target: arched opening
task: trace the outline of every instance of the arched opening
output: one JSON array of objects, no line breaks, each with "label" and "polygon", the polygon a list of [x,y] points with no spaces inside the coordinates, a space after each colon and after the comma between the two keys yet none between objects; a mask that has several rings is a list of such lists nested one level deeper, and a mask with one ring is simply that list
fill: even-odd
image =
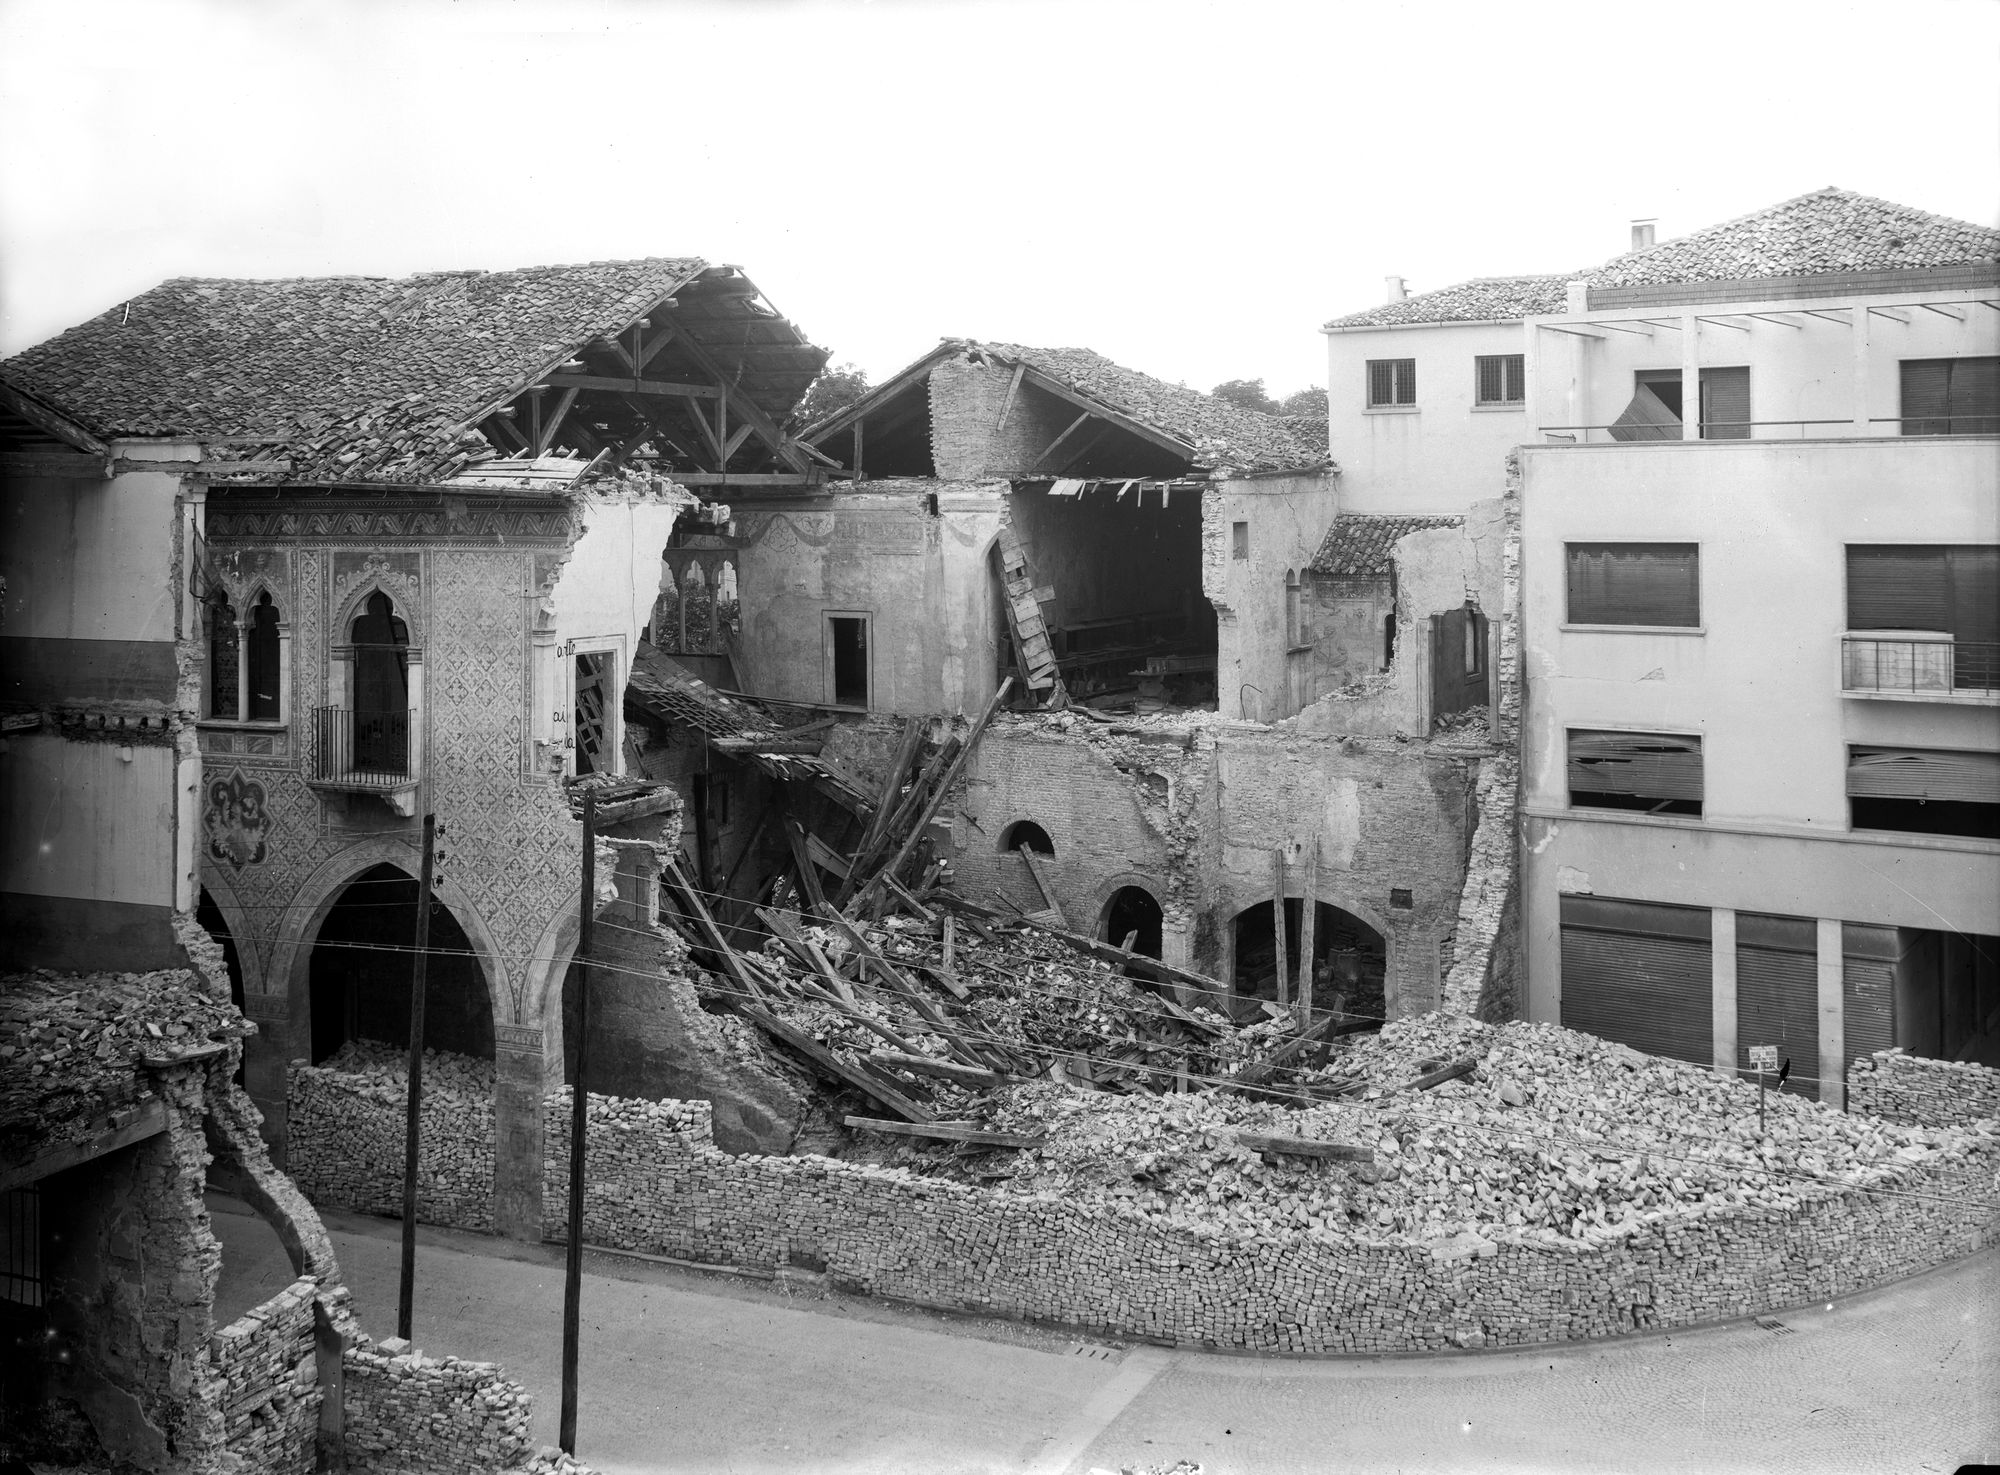
[{"label": "arched opening", "polygon": [[264,591],[252,607],[247,646],[247,665],[248,719],[254,721],[280,721],[280,660],[279,617],[270,592]]},{"label": "arched opening", "polygon": [[409,686],[408,633],[405,621],[395,613],[390,596],[378,589],[371,593],[350,627],[353,661],[354,754],[356,768],[393,773],[408,773]]},{"label": "arched opening", "polygon": [[1020,820],[1012,823],[1004,830],[1001,839],[1001,850],[1008,852],[1014,852],[1024,845],[1037,854],[1054,855],[1053,843],[1046,831],[1033,821]]},{"label": "arched opening", "polygon": [[[1364,920],[1322,901],[1316,907],[1312,960],[1315,1010],[1331,1009],[1337,997],[1345,1014],[1361,1020],[1381,1021],[1385,1011],[1386,945],[1381,935]],[[1245,909],[1234,918],[1235,958],[1233,985],[1239,998],[1277,1001],[1277,952],[1272,903],[1264,902]],[[1296,999],[1301,967],[1304,906],[1302,899],[1288,898],[1285,903],[1286,958],[1293,980],[1290,996]]]},{"label": "arched opening", "polygon": [[208,674],[208,715],[212,718],[238,719],[240,634],[235,612],[223,590],[217,587],[209,597],[206,607],[209,663]]},{"label": "arched opening", "polygon": [[[349,1041],[368,1040],[407,1050],[409,1039],[409,1006],[419,882],[395,866],[382,863],[360,874],[343,888],[322,923],[310,955],[311,1059],[317,1064]],[[463,928],[444,905],[434,899],[429,934],[424,1033],[427,1048],[485,1059],[494,1058],[492,1010],[484,971]]]},{"label": "arched opening", "polygon": [[1163,957],[1163,911],[1158,901],[1145,888],[1127,885],[1114,892],[1105,907],[1103,937],[1115,945],[1122,945],[1128,936],[1132,937],[1131,950],[1155,959]]},{"label": "arched opening", "polygon": [[[221,945],[230,986],[232,1003],[240,1014],[245,1004],[243,976],[239,952],[231,931],[217,902],[205,886],[200,889],[195,922]],[[240,1062],[234,1078],[239,1085],[244,1081],[243,1068]]]}]

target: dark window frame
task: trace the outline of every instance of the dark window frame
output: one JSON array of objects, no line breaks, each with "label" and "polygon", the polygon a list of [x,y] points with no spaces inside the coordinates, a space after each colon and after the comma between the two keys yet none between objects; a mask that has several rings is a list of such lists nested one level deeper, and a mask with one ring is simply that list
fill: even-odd
[{"label": "dark window frame", "polygon": [[1372,359],[1365,361],[1366,407],[1371,409],[1412,407],[1416,404],[1416,360],[1412,358]]},{"label": "dark window frame", "polygon": [[[1525,404],[1525,355],[1521,353],[1474,355],[1475,391],[1475,405],[1483,407],[1517,406]],[[1497,395],[1489,395],[1489,369],[1499,391]]]},{"label": "dark window frame", "polygon": [[1565,729],[1565,763],[1568,804],[1573,809],[1622,811],[1700,819],[1705,811],[1705,750],[1701,734],[1643,730],[1578,727]]}]

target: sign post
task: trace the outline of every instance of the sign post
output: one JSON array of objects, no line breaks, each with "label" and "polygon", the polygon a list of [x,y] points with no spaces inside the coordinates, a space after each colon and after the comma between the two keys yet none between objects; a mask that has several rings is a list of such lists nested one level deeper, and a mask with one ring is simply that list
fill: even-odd
[{"label": "sign post", "polygon": [[1748,1046],[1748,1052],[1751,1064],[1759,1073],[1759,1135],[1761,1140],[1765,1134],[1765,1109],[1766,1073],[1777,1066],[1777,1047],[1773,1045]]}]

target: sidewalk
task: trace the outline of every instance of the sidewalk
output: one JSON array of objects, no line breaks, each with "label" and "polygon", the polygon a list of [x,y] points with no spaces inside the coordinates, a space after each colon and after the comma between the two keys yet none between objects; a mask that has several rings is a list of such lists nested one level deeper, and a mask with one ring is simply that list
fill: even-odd
[{"label": "sidewalk", "polygon": [[[1208,1475],[1318,1475],[1333,1471],[1951,1471],[1962,1462],[2000,1456],[2000,1251],[1992,1251],[1894,1287],[1784,1316],[1785,1333],[1746,1323],[1545,1351],[1418,1359],[1290,1361],[1093,1346],[1041,1328],[936,1315],[821,1291],[808,1282],[722,1277],[595,1251],[585,1255],[579,1453],[608,1475],[844,1475],[906,1471],[916,1475],[1061,1475],[1194,1458]],[[415,1342],[427,1352],[499,1361],[535,1394],[538,1438],[553,1443],[558,1416],[562,1250],[428,1228],[419,1231]],[[364,1325],[378,1337],[394,1332],[399,1224],[331,1212],[325,1216]],[[232,1200],[210,1197],[224,1258],[218,1317],[239,1313],[292,1278],[274,1234]]]}]

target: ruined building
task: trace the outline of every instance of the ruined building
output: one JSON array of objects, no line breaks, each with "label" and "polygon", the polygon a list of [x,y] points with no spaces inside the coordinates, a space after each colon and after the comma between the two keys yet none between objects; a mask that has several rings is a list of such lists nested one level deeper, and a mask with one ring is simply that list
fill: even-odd
[{"label": "ruined building", "polygon": [[[562,987],[575,942],[581,837],[568,780],[614,781],[625,767],[624,688],[654,604],[662,551],[695,500],[664,479],[698,487],[734,474],[803,476],[815,462],[776,427],[825,361],[739,271],[686,258],[511,271],[273,282],[173,280],[0,365],[9,452],[5,700],[9,709],[5,891],[21,963],[127,967],[171,964],[170,913],[193,910],[229,947],[235,988],[252,1022],[245,1081],[282,1153],[290,1062],[323,1060],[351,1039],[404,1040],[423,814],[440,826],[427,1033],[432,1046],[495,1061],[499,1152],[493,1170],[499,1227],[540,1233],[542,1094],[562,1077]],[[672,795],[641,805],[624,786],[628,837],[671,846],[679,831]],[[645,445],[649,472],[624,470],[622,456]]]},{"label": "ruined building", "polygon": [[1481,279],[1390,302],[1328,323],[1333,452],[1342,465],[1343,502],[1388,517],[1455,515],[1494,484],[1513,449],[1522,525],[1524,1013],[1730,1072],[1747,1069],[1750,1045],[1774,1045],[1791,1064],[1788,1086],[1840,1105],[1849,1063],[1892,1044],[1945,1059],[1991,1050],[2000,1007],[2000,625],[2000,232],[1830,188],[1664,243],[1638,222],[1629,251],[1585,272]]}]

